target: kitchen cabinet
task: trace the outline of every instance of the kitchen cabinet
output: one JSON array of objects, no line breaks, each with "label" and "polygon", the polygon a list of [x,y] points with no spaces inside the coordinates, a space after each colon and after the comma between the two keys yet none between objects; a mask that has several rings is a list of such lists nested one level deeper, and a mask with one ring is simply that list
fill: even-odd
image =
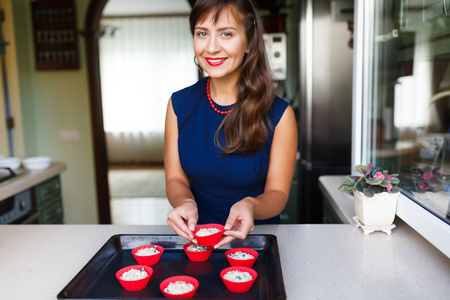
[{"label": "kitchen cabinet", "polygon": [[325,224],[343,224],[343,222],[339,217],[332,206],[327,197],[323,197],[322,200],[323,218],[322,223]]},{"label": "kitchen cabinet", "polygon": [[34,193],[37,205],[39,216],[39,224],[63,224],[63,210],[62,203],[61,190],[60,177],[56,176],[42,183],[37,185],[34,189]]},{"label": "kitchen cabinet", "polygon": [[60,174],[66,169],[65,163],[55,162],[48,169],[37,171],[28,171],[21,169],[17,171],[17,176],[0,183],[0,208],[0,220],[7,224],[23,224],[27,223],[54,224],[63,224],[63,211]]}]

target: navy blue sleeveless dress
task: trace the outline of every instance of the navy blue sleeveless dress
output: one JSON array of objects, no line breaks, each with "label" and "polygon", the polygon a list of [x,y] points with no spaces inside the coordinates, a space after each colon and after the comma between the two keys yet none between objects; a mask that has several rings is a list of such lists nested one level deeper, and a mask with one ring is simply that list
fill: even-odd
[{"label": "navy blue sleeveless dress", "polygon": [[[269,129],[269,137],[265,146],[255,153],[250,155],[239,154],[225,155],[220,154],[222,150],[215,145],[214,138],[217,129],[225,116],[217,113],[212,108],[207,98],[206,90],[207,78],[203,78],[193,85],[172,94],[172,106],[177,117],[178,127],[178,148],[181,165],[191,184],[191,189],[197,203],[199,217],[198,224],[214,223],[225,224],[228,217],[231,206],[237,202],[248,196],[255,197],[263,193],[268,169],[269,158],[273,136],[273,131],[288,105],[283,99],[276,97],[270,112],[270,120],[274,129]],[[275,224],[280,223],[280,216],[264,220],[255,220],[255,224]],[[229,110],[231,106],[214,105],[220,110]],[[224,141],[223,130],[219,137]]]}]

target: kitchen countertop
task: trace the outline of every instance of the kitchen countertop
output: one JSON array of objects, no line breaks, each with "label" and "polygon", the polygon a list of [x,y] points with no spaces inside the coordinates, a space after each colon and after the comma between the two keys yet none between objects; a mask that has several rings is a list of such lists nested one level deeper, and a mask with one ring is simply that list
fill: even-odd
[{"label": "kitchen countertop", "polygon": [[33,171],[29,171],[25,169],[19,169],[17,172],[19,175],[7,181],[0,183],[0,201],[8,198],[49,179],[60,174],[66,169],[66,165],[61,162],[54,162],[49,168],[42,170]]},{"label": "kitchen countertop", "polygon": [[[423,209],[404,195],[400,195],[397,205],[396,217],[394,221],[395,226],[401,223],[405,223],[412,229],[418,232],[443,253],[450,258],[450,228],[449,224]],[[343,175],[328,175],[319,177],[319,187],[337,215],[344,224],[356,224],[352,217],[355,215],[353,197],[351,194],[337,190],[342,183]],[[394,227],[393,231],[397,230]]]},{"label": "kitchen countertop", "polygon": [[[277,236],[284,281],[288,299],[447,299],[450,291],[450,260],[420,235],[401,221],[390,235],[378,232],[365,236],[360,229],[351,224],[331,225],[264,225],[256,226],[254,234],[273,234]],[[114,234],[168,234],[173,233],[168,226],[78,225],[0,225],[0,294],[2,299],[37,299],[42,300],[53,299],[88,262],[106,242]]]}]

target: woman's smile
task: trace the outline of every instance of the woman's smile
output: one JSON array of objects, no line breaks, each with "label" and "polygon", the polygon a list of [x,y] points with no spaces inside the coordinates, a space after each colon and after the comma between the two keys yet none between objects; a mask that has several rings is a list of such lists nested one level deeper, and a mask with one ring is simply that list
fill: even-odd
[{"label": "woman's smile", "polygon": [[227,58],[217,58],[205,57],[206,62],[210,65],[214,67],[215,66],[219,66],[221,65],[225,62]]}]

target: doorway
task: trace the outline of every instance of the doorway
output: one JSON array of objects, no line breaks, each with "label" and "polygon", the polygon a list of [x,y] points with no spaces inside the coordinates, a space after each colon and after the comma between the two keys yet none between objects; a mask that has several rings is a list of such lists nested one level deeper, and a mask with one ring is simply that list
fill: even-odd
[{"label": "doorway", "polygon": [[[165,217],[164,210],[169,210],[168,201],[164,201],[165,190],[160,188],[164,183],[164,173],[162,157],[163,145],[163,129],[142,128],[150,124],[149,119],[164,118],[166,104],[171,94],[167,92],[161,101],[165,102],[162,110],[154,109],[157,105],[151,102],[162,96],[148,96],[141,98],[144,92],[130,93],[139,89],[138,79],[130,79],[139,69],[139,64],[131,68],[131,73],[127,75],[123,69],[110,63],[116,61],[122,62],[127,59],[136,60],[142,65],[142,60],[159,54],[143,54],[140,60],[138,50],[129,48],[135,43],[144,41],[147,36],[152,36],[151,32],[140,32],[133,41],[127,40],[131,35],[136,36],[136,31],[130,34],[126,23],[130,21],[134,27],[142,28],[142,23],[154,21],[158,13],[154,11],[158,4],[164,4],[164,17],[173,14],[166,10],[180,1],[185,2],[189,10],[183,15],[187,18],[190,8],[186,0],[174,0],[161,2],[157,0],[142,0],[132,4],[129,0],[91,0],[87,15],[85,32],[88,62],[95,159],[96,165],[97,197],[100,223],[143,224],[143,219],[151,219],[151,213]],[[137,106],[133,112],[131,101],[140,97],[142,103],[146,103],[148,115],[144,114],[138,131],[129,128],[121,129],[120,124],[130,125],[130,121],[122,121],[127,114],[135,121],[143,109]],[[137,77],[147,78],[147,86],[152,84],[156,87],[165,86],[150,77],[154,74],[160,75],[171,68],[166,65],[161,65],[165,70],[154,67],[147,67],[152,72]],[[118,44],[126,47],[128,52],[120,59],[104,59],[112,54],[123,55],[119,53],[113,53]],[[111,12],[111,7],[119,9],[120,14],[106,14],[107,11]],[[153,11],[144,12],[142,4],[147,4]],[[112,34],[122,35],[123,40],[113,38]],[[174,85],[170,83],[171,93],[177,89]],[[151,143],[143,137],[153,136]],[[123,86],[122,89],[111,91],[116,86]],[[117,78],[111,78],[111,74],[122,75]],[[120,9],[120,1],[127,5]],[[114,109],[114,102],[120,102]],[[125,201],[113,201],[118,198]],[[150,113],[157,113],[152,118]],[[133,8],[137,9],[133,16]],[[160,44],[150,41],[146,43]],[[138,141],[144,139],[144,144]],[[136,213],[133,216],[133,206]],[[146,215],[140,215],[144,210]],[[158,186],[158,189],[151,186]]]}]

